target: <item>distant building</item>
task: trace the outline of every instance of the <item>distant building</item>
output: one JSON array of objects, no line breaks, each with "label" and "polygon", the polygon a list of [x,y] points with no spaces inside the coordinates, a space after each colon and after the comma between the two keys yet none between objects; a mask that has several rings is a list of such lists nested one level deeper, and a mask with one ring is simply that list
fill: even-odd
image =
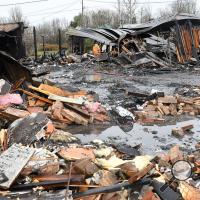
[{"label": "distant building", "polygon": [[10,55],[16,59],[19,59],[25,57],[26,55],[25,45],[23,40],[24,30],[25,28],[23,22],[19,22],[17,23],[10,23],[0,24],[0,50],[5,52]]}]

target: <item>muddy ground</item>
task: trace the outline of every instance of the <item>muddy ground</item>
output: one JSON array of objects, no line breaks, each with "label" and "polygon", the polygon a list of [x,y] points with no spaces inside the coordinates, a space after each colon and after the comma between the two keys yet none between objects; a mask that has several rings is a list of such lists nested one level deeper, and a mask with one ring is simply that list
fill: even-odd
[{"label": "muddy ground", "polygon": [[[109,63],[99,64],[101,63],[93,64],[82,63],[80,64],[72,64],[64,67],[54,66],[51,73],[40,77],[41,78],[49,83],[51,82],[64,88],[72,91],[80,88],[95,92],[97,93],[97,100],[108,106],[115,106],[119,105],[132,110],[136,109],[136,105],[144,103],[144,99],[132,96],[126,96],[125,91],[141,92],[147,94],[153,89],[161,91],[168,95],[173,95],[176,89],[182,88],[186,85],[200,85],[200,73],[199,69],[164,69],[137,69],[118,66]],[[142,150],[144,153],[153,154],[158,151],[167,150],[175,144],[180,144],[183,150],[189,151],[194,149],[194,145],[200,140],[200,120],[198,117],[186,116],[181,116],[177,118],[173,117],[168,118],[164,124],[152,125],[142,125],[137,123],[129,124],[129,127],[123,127],[123,124],[116,123],[114,119],[111,123],[91,125],[87,127],[77,126],[71,126],[66,130],[76,135],[83,143],[87,143],[95,139],[100,139],[112,143],[123,144],[125,143],[134,146],[138,144],[142,144]],[[172,128],[179,127],[186,124],[194,124],[193,134],[187,135],[182,138],[177,138],[171,135]]]}]

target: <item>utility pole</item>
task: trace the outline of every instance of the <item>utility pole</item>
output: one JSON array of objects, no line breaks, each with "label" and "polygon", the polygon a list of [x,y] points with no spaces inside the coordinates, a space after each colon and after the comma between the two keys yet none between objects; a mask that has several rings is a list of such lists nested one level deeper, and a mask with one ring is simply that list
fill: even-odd
[{"label": "utility pole", "polygon": [[129,16],[129,23],[132,24],[132,0],[129,0],[129,4],[130,8],[129,6],[130,11]]},{"label": "utility pole", "polygon": [[58,34],[59,48],[59,53],[61,57],[61,41],[62,43],[61,38],[61,31],[62,30],[58,29]]},{"label": "utility pole", "polygon": [[119,18],[119,22],[120,28],[122,24],[121,21],[121,4],[120,0],[118,0],[118,8]]},{"label": "utility pole", "polygon": [[81,22],[82,28],[84,25],[84,0],[82,0],[82,11]]},{"label": "utility pole", "polygon": [[33,28],[34,44],[34,48],[35,56],[35,61],[37,61],[37,43],[36,32],[35,25]]}]

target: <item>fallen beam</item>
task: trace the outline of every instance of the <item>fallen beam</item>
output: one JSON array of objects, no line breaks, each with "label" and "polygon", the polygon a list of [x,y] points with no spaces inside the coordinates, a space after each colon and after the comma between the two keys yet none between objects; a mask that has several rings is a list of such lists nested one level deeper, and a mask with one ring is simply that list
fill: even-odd
[{"label": "fallen beam", "polygon": [[32,93],[22,89],[18,89],[18,91],[21,91],[26,94],[30,96],[40,100],[46,103],[53,104],[53,102],[48,99],[45,98]]},{"label": "fallen beam", "polygon": [[64,97],[55,95],[49,95],[48,99],[49,98],[51,100],[60,101],[66,103],[70,103],[79,105],[83,105],[85,102],[85,100],[81,99],[77,99]]}]

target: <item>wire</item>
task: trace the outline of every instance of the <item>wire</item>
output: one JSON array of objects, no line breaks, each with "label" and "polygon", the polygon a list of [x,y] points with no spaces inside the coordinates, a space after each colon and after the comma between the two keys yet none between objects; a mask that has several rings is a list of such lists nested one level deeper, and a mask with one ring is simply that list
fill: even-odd
[{"label": "wire", "polygon": [[[49,11],[49,10],[56,9],[62,7],[66,5],[66,3],[58,6],[50,7],[49,8],[45,8],[45,11]],[[29,16],[33,14],[41,13],[41,12],[44,12],[44,9],[37,10],[36,12],[35,11],[34,12],[30,12],[27,15],[29,15]],[[26,15],[26,14],[25,15]]]},{"label": "wire", "polygon": [[[43,12],[40,14],[27,15],[27,17],[36,16],[40,15],[38,16],[46,15],[54,14],[64,11],[72,11],[70,10],[65,10],[66,8],[70,8],[70,7],[75,5],[77,2],[76,0],[74,1],[69,4],[65,4],[64,9],[62,4],[61,8],[62,7],[63,8],[56,11],[48,12]],[[81,10],[79,9],[73,9],[76,10]],[[60,8],[60,7],[61,6],[57,7]]]},{"label": "wire", "polygon": [[0,4],[0,7],[12,6],[19,5],[29,4],[42,2],[46,1],[50,1],[48,0],[36,0],[34,1],[29,1],[16,3],[4,4]]},{"label": "wire", "polygon": [[[46,18],[50,16],[54,15],[63,11],[68,11],[69,12],[75,10],[79,10],[81,9],[77,9],[65,10],[65,9],[70,7],[74,5],[75,2],[78,2],[76,0],[74,1],[69,5],[66,5],[68,6],[63,8],[63,9],[56,11],[48,13],[46,13],[44,14],[48,16],[44,16],[43,18]],[[40,21],[42,20],[38,20],[33,22],[31,23],[35,23]]]},{"label": "wire", "polygon": [[[140,2],[136,2],[133,4],[142,4],[140,5],[147,4],[163,4],[168,3],[166,4],[176,2],[175,0],[173,1],[154,1]],[[93,2],[104,3],[113,4],[117,4],[117,2],[106,1],[94,0],[84,0],[87,1]],[[123,4],[125,3],[120,3]]]}]

